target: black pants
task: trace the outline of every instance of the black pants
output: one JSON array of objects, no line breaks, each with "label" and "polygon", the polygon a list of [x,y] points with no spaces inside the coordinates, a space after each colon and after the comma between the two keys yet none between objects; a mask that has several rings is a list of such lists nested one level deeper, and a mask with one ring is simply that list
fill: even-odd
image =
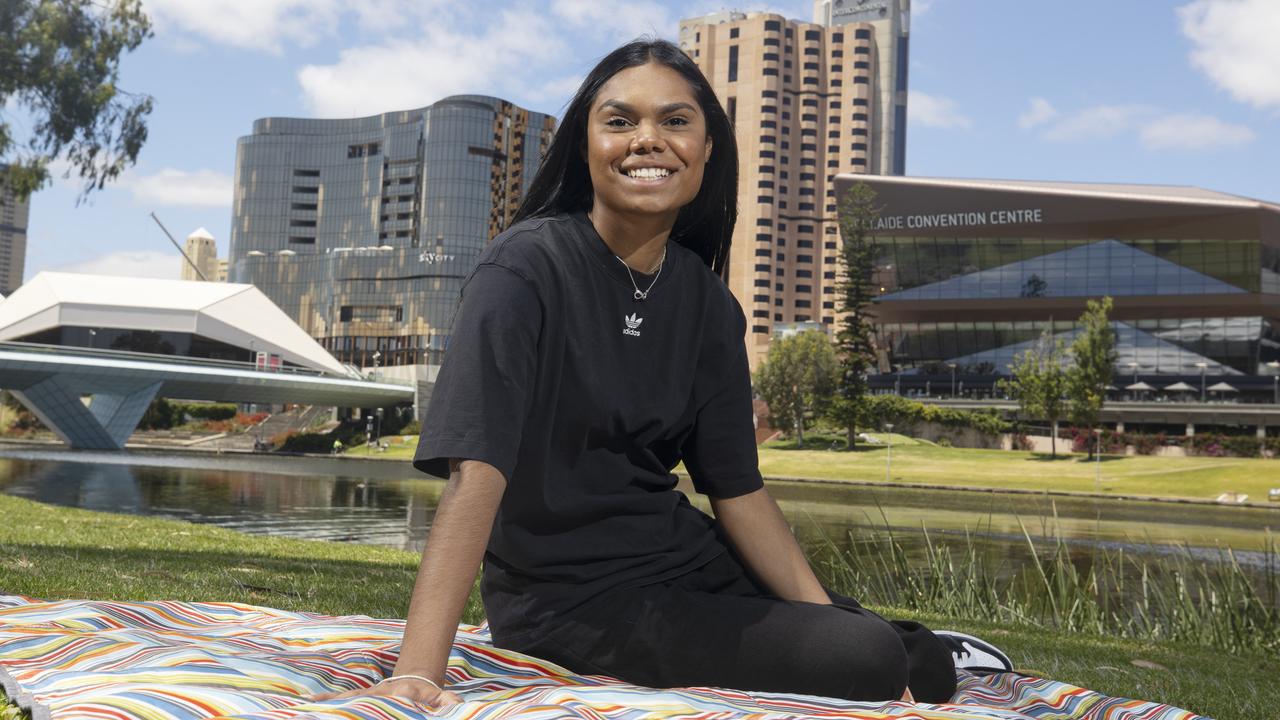
[{"label": "black pants", "polygon": [[885,620],[851,599],[828,591],[834,606],[783,600],[764,593],[730,551],[689,574],[659,584],[609,591],[534,631],[506,637],[495,629],[494,644],[555,662],[579,674],[604,674],[635,684],[652,687],[712,686],[745,690],[799,693],[857,700],[897,700],[908,686],[918,702],[947,702],[955,692],[956,684],[952,655],[931,631],[916,622]]}]

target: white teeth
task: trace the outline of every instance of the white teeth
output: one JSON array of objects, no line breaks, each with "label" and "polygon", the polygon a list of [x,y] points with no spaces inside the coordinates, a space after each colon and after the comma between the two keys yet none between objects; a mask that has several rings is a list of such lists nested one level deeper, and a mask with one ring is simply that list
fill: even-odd
[{"label": "white teeth", "polygon": [[628,176],[635,178],[652,178],[665,177],[669,175],[671,171],[661,168],[639,168],[628,171]]}]

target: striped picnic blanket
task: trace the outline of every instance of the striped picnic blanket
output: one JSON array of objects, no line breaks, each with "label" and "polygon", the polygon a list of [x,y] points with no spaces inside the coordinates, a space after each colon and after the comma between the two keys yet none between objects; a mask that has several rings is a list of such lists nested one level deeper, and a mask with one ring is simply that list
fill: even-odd
[{"label": "striped picnic blanket", "polygon": [[959,694],[947,705],[852,702],[821,697],[702,688],[659,690],[630,685],[607,677],[576,675],[554,664],[492,647],[484,627],[460,626],[448,667],[447,682],[465,701],[436,714],[424,706],[388,699],[308,702],[306,694],[368,685],[389,674],[397,655],[404,622],[357,616],[334,617],[232,603],[48,601],[0,594],[0,676],[6,694],[31,711],[35,720],[74,718],[171,720],[224,717],[264,720],[315,718],[409,720],[436,717],[452,720],[536,720],[577,717],[584,720],[687,719],[707,720],[809,718],[953,720],[1009,720],[1020,718],[1090,720],[1180,720],[1199,717],[1168,705],[1112,698],[1063,683],[1006,673],[981,678],[962,673]]}]

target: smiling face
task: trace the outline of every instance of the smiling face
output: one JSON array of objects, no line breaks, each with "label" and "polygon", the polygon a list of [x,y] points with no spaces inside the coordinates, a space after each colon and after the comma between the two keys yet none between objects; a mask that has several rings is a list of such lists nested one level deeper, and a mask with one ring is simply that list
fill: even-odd
[{"label": "smiling face", "polygon": [[597,93],[588,118],[585,152],[594,191],[595,209],[631,216],[670,216],[671,223],[679,209],[694,200],[701,186],[704,167],[713,149],[705,119],[690,84],[675,71],[658,63],[651,62],[621,71],[608,80]]}]

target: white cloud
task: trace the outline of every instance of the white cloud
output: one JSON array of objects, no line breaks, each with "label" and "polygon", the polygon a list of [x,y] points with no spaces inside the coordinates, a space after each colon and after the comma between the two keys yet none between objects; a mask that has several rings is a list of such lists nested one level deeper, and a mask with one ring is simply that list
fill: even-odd
[{"label": "white cloud", "polygon": [[1140,141],[1148,150],[1186,150],[1193,151],[1245,144],[1253,140],[1255,135],[1248,127],[1227,123],[1212,116],[1185,114],[1175,114],[1156,119],[1144,125],[1139,132]]},{"label": "white cloud", "polygon": [[909,91],[907,104],[909,120],[925,127],[946,128],[968,128],[972,126],[972,120],[961,113],[952,99],[941,96],[932,95],[917,91]]},{"label": "white cloud", "polygon": [[1023,129],[1028,129],[1043,124],[1058,115],[1057,111],[1046,99],[1039,97],[1033,97],[1027,110],[1018,117],[1018,126]]},{"label": "white cloud", "polygon": [[220,44],[281,54],[287,43],[309,46],[335,35],[353,21],[360,30],[381,33],[403,31],[420,23],[439,21],[441,14],[458,7],[446,0],[217,0],[144,0],[146,10],[155,22],[158,34],[181,51],[189,51],[195,47],[192,38],[196,37]]},{"label": "white cloud", "polygon": [[[1166,113],[1155,107],[1132,104],[1128,105],[1098,105],[1075,111],[1050,122],[1042,121],[1033,125],[1042,128],[1041,138],[1058,142],[1072,142],[1105,140],[1119,137],[1136,138],[1144,148],[1150,151],[1181,150],[1194,151],[1245,144],[1253,140],[1255,135],[1248,127],[1229,123],[1212,116],[1188,113]],[[1022,121],[1033,113],[1030,109],[1020,120],[1020,126],[1031,127]]]},{"label": "white cloud", "polygon": [[1153,109],[1140,105],[1098,105],[1074,112],[1049,125],[1043,133],[1044,138],[1055,141],[1072,141],[1110,138],[1131,130],[1142,117],[1151,113]]},{"label": "white cloud", "polygon": [[576,74],[550,80],[542,84],[531,88],[527,91],[526,96],[531,102],[556,103],[555,107],[548,106],[543,109],[558,115],[560,110],[566,105],[583,81],[585,76]]},{"label": "white cloud", "polygon": [[166,279],[180,279],[181,259],[179,255],[154,251],[126,251],[114,252],[85,261],[48,269],[61,272]]},{"label": "white cloud", "polygon": [[1276,42],[1276,34],[1280,24],[1280,3],[1275,0],[1196,0],[1177,9],[1182,31],[1196,46],[1190,55],[1191,63],[1236,99],[1258,107],[1280,107],[1280,43]]},{"label": "white cloud", "polygon": [[317,116],[349,117],[427,105],[447,95],[461,93],[486,93],[504,97],[521,95],[544,74],[540,71],[570,54],[560,30],[543,14],[522,9],[505,11],[478,35],[450,31],[443,23],[424,25],[422,34],[413,40],[394,40],[384,44],[343,50],[334,65],[307,65],[297,73],[306,103]]},{"label": "white cloud", "polygon": [[207,169],[190,172],[170,168],[166,168],[152,175],[141,175],[127,172],[121,179],[119,185],[131,192],[135,201],[145,205],[203,207],[231,207],[233,194],[233,179],[228,175]]},{"label": "white cloud", "polygon": [[594,32],[604,33],[619,39],[632,39],[641,35],[649,35],[659,38],[673,39],[678,24],[665,7],[651,0],[633,0],[623,3],[612,3],[595,0],[551,0],[551,11],[574,27],[590,29]]},{"label": "white cloud", "polygon": [[184,33],[199,36],[220,44],[280,53],[284,42],[310,45],[333,32],[343,9],[341,0],[221,0],[214,2],[199,0],[145,0],[145,9],[155,22],[158,35],[163,36],[169,33]]}]

